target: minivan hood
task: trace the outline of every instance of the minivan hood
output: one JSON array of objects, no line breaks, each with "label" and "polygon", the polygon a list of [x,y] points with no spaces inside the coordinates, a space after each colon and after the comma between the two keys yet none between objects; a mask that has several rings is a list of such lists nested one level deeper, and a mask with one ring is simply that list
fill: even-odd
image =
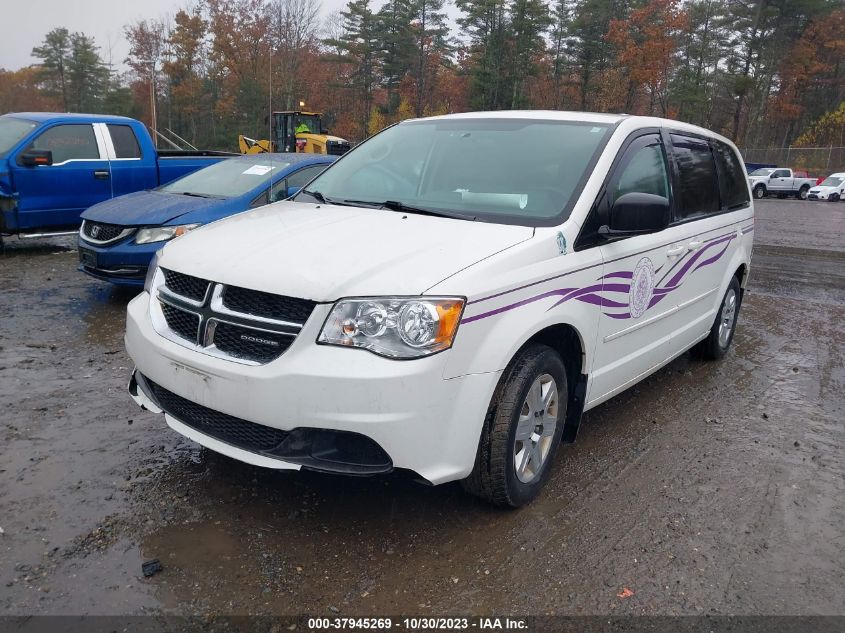
[{"label": "minivan hood", "polygon": [[141,191],[132,193],[99,203],[91,207],[80,215],[83,219],[112,224],[131,226],[151,226],[163,224],[191,212],[208,210],[228,201],[215,198],[205,198],[155,191]]},{"label": "minivan hood", "polygon": [[159,262],[164,267],[211,280],[268,292],[326,302],[347,296],[419,294],[446,278],[483,259],[532,237],[534,228],[459,220],[377,209],[290,202],[280,202],[210,224],[173,241],[166,246]]}]

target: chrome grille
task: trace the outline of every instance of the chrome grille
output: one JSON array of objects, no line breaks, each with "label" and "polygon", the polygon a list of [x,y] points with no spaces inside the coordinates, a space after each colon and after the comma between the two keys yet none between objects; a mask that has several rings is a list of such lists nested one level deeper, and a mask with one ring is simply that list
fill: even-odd
[{"label": "chrome grille", "polygon": [[231,286],[225,288],[222,294],[222,301],[225,308],[233,311],[280,321],[305,322],[315,307],[316,303],[312,301],[279,295],[238,287]]},{"label": "chrome grille", "polygon": [[251,328],[226,322],[216,322],[213,334],[213,342],[217,349],[236,358],[251,360],[262,363],[266,363],[279,357],[290,345],[295,337],[294,335]]},{"label": "chrome grille", "polygon": [[171,292],[189,299],[196,302],[201,302],[205,299],[210,283],[208,280],[161,268],[165,278],[165,287]]},{"label": "chrome grille", "polygon": [[156,273],[153,281],[151,315],[155,329],[164,337],[179,344],[210,355],[252,365],[265,364],[281,356],[291,345],[316,306],[316,302],[216,283],[200,278],[161,268]]},{"label": "chrome grille", "polygon": [[84,220],[80,230],[81,235],[83,239],[89,242],[97,244],[105,244],[113,242],[128,236],[135,232],[135,228],[120,225]]},{"label": "chrome grille", "polygon": [[168,327],[176,333],[180,337],[195,343],[197,342],[200,322],[200,318],[197,314],[189,312],[166,303],[162,303],[161,307]]}]

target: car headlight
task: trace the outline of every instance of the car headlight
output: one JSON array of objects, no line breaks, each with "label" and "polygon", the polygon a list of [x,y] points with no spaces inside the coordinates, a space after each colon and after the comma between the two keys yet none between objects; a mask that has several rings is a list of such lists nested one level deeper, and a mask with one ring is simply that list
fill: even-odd
[{"label": "car headlight", "polygon": [[180,236],[202,225],[196,222],[195,224],[190,224],[174,226],[163,226],[142,228],[136,233],[135,244],[144,244],[170,240]]},{"label": "car headlight", "polygon": [[152,295],[152,289],[153,283],[158,267],[158,262],[160,257],[161,249],[154,254],[147,270],[144,285],[144,290]]},{"label": "car headlight", "polygon": [[318,339],[318,343],[367,349],[376,354],[396,359],[409,359],[427,356],[451,347],[458,327],[465,303],[464,298],[450,297],[375,297],[340,300],[334,305]]}]

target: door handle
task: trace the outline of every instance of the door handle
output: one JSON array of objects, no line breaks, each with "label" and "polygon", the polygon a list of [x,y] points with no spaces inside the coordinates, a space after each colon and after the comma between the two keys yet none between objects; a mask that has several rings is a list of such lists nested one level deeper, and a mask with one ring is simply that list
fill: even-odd
[{"label": "door handle", "polygon": [[688,249],[687,245],[679,245],[681,246],[672,247],[667,250],[666,253],[668,257],[673,257],[681,255],[689,250]]},{"label": "door handle", "polygon": [[95,179],[108,179],[110,178],[110,174],[108,170],[95,170],[93,173]]},{"label": "door handle", "polygon": [[688,250],[693,251],[697,250],[703,245],[703,241],[693,241],[688,244]]}]

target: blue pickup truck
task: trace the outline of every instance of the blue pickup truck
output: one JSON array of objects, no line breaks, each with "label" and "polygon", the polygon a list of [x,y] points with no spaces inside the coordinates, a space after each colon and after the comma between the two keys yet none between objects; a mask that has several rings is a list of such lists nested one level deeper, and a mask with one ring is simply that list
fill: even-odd
[{"label": "blue pickup truck", "polygon": [[225,152],[158,151],[143,123],[131,118],[101,115],[42,113],[15,113],[0,116],[0,247],[3,234],[31,235],[58,234],[79,228],[81,212],[98,202],[133,192],[153,188],[233,155]]}]

